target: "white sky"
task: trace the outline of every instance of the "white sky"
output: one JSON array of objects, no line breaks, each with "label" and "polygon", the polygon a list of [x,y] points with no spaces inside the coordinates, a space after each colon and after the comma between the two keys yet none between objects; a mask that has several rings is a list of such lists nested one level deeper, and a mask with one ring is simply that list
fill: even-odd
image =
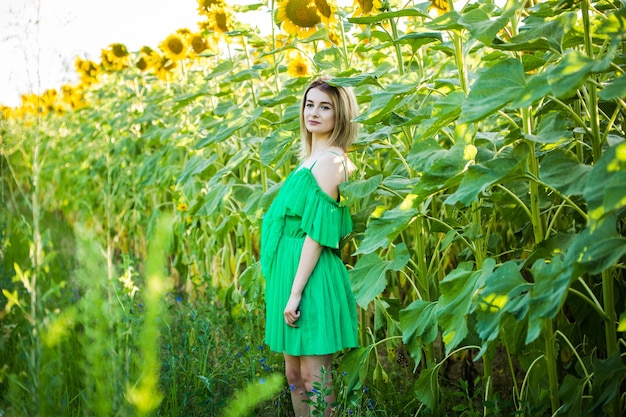
[{"label": "white sky", "polygon": [[[15,106],[20,104],[19,95],[30,92],[40,93],[50,88],[58,89],[64,84],[74,84],[77,80],[74,64],[75,58],[79,56],[99,62],[101,49],[117,42],[125,44],[129,51],[137,51],[144,45],[154,48],[170,34],[180,28],[198,29],[197,24],[201,19],[197,11],[197,0],[0,0],[0,105]],[[269,24],[271,17],[267,11],[246,12],[240,19],[250,24],[254,22]],[[253,0],[237,0],[239,4],[255,3]],[[39,5],[39,25],[35,24]],[[226,0],[227,3],[233,4],[234,0]]]}]

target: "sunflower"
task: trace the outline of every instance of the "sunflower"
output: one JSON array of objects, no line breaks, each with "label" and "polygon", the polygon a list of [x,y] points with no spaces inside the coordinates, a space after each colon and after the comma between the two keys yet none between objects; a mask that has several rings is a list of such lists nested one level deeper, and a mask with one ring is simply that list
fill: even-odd
[{"label": "sunflower", "polygon": [[0,115],[1,115],[0,119],[6,120],[11,119],[15,119],[17,114],[16,115],[16,111],[12,108],[8,106],[4,105],[0,105]]},{"label": "sunflower", "polygon": [[322,21],[327,27],[337,20],[336,19],[335,15],[337,11],[337,7],[336,3],[332,0],[314,0],[315,5],[317,9],[318,14]]},{"label": "sunflower", "polygon": [[108,71],[118,71],[128,67],[128,52],[125,46],[121,44],[112,44],[107,48],[101,50],[101,63],[104,69]]},{"label": "sunflower", "polygon": [[206,15],[213,6],[222,6],[225,4],[223,0],[197,0],[198,6],[198,10],[200,14]]},{"label": "sunflower", "polygon": [[316,27],[321,21],[321,19],[316,6],[314,0],[279,0],[277,11],[277,25],[282,23],[285,31],[292,35],[299,35],[303,37],[308,37],[316,32]]},{"label": "sunflower", "polygon": [[290,59],[288,66],[288,73],[291,77],[295,78],[300,77],[305,77],[309,75],[309,67],[308,63],[305,59],[300,53]]},{"label": "sunflower", "polygon": [[164,53],[166,57],[173,61],[177,61],[186,58],[187,54],[187,46],[184,37],[175,33],[170,35],[163,41],[161,43],[159,47]]},{"label": "sunflower", "polygon": [[151,47],[145,46],[140,49],[139,54],[139,59],[135,62],[135,66],[143,72],[152,68],[160,61],[160,57],[157,51],[154,51]]},{"label": "sunflower", "polygon": [[223,5],[213,5],[209,7],[205,14],[207,18],[206,21],[199,23],[199,25],[202,29],[218,33],[225,33],[230,31],[231,19],[231,15],[230,11],[226,5],[222,4]]},{"label": "sunflower", "polygon": [[448,0],[429,0],[431,4],[429,7],[429,11],[433,11],[436,15],[442,15],[450,11],[450,6]]},{"label": "sunflower", "polygon": [[159,61],[153,68],[153,70],[158,79],[162,81],[171,81],[174,77],[173,70],[177,67],[177,62],[170,60],[165,57],[161,57]]},{"label": "sunflower", "polygon": [[117,58],[123,58],[129,55],[129,53],[125,45],[120,43],[115,43],[110,45],[110,48],[113,55]]},{"label": "sunflower", "polygon": [[83,93],[79,87],[73,87],[68,85],[64,85],[61,89],[62,96],[61,100],[71,108],[71,109],[76,110],[81,108],[86,107],[87,104],[84,100]]},{"label": "sunflower", "polygon": [[210,48],[208,41],[199,33],[195,33],[190,35],[189,42],[191,52],[195,55],[198,55]]},{"label": "sunflower", "polygon": [[84,60],[78,57],[75,62],[75,68],[78,73],[80,79],[82,83],[86,85],[90,85],[94,83],[97,78],[98,68],[94,62],[90,60]]},{"label": "sunflower", "polygon": [[355,8],[354,16],[366,16],[374,14],[377,14],[380,9],[382,9],[382,5],[380,0],[355,0],[354,3]]}]

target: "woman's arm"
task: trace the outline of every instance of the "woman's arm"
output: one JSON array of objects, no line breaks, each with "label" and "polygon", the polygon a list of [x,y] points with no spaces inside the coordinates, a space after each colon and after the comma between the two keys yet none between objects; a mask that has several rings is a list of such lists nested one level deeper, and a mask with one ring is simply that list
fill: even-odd
[{"label": "woman's arm", "polygon": [[291,294],[284,311],[284,316],[287,324],[293,327],[297,327],[295,324],[300,315],[299,306],[303,291],[307,283],[310,276],[318,261],[322,251],[322,246],[317,242],[308,236],[306,236],[303,246],[298,266],[292,287]]}]

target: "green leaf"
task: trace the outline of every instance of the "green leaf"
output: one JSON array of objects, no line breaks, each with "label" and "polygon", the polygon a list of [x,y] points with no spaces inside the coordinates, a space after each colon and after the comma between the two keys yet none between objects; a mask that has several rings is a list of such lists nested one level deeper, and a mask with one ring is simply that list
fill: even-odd
[{"label": "green leaf", "polygon": [[559,391],[559,397],[562,403],[561,407],[556,414],[556,416],[579,417],[582,415],[582,398],[584,391],[585,383],[584,379],[577,378],[571,374],[567,374],[561,384]]},{"label": "green leaf", "polygon": [[614,36],[618,40],[623,40],[626,32],[626,8],[624,8],[622,3],[622,7],[613,13],[609,14],[606,20],[603,20],[597,30],[597,33],[602,34]]},{"label": "green leaf", "polygon": [[422,46],[433,42],[442,41],[442,37],[441,33],[436,32],[432,32],[416,33],[414,32],[400,37],[395,40],[395,43],[400,44],[405,44],[410,45],[414,52]]},{"label": "green leaf", "polygon": [[185,184],[189,179],[195,175],[201,174],[210,166],[214,164],[217,159],[218,155],[214,153],[207,158],[204,154],[197,153],[192,156],[185,164],[177,182],[180,184]]},{"label": "green leaf", "polygon": [[373,348],[371,345],[367,347],[362,347],[350,350],[342,359],[339,365],[339,370],[344,376],[344,380],[346,383],[346,391],[351,392],[357,389],[361,389],[367,378],[370,361],[369,360],[369,356]]},{"label": "green leaf", "polygon": [[442,31],[447,30],[459,30],[463,29],[463,25],[459,24],[460,14],[455,11],[450,11],[428,22],[426,22],[425,27],[432,30],[438,30]]},{"label": "green leaf", "polygon": [[458,21],[459,24],[467,28],[473,36],[487,46],[490,46],[496,36],[509,21],[509,20],[514,14],[516,10],[513,6],[509,8],[497,18],[492,19],[490,15],[485,11],[485,7],[478,7],[480,8],[475,8],[462,15]]},{"label": "green leaf", "polygon": [[603,85],[604,88],[600,91],[599,95],[601,99],[606,100],[611,100],[626,97],[626,75],[623,75],[620,77],[612,80]]},{"label": "green leaf", "polygon": [[382,88],[378,81],[378,76],[374,74],[363,74],[358,76],[346,77],[336,77],[328,80],[328,84],[334,86],[355,87],[363,85],[374,85]]},{"label": "green leaf", "polygon": [[554,95],[558,98],[567,98],[571,96],[586,82],[589,75],[593,72],[600,70],[597,60],[589,58],[578,51],[569,51],[563,58],[556,67],[553,68],[546,73],[546,79],[550,86]]},{"label": "green leaf", "polygon": [[357,17],[348,18],[348,22],[356,24],[373,24],[382,22],[393,18],[400,17],[418,16],[428,18],[430,17],[417,8],[404,8],[399,10],[391,12],[384,12],[376,14],[371,16]]},{"label": "green leaf", "polygon": [[288,131],[281,129],[276,130],[262,142],[260,152],[260,158],[262,163],[267,166],[272,165],[282,157],[288,150],[292,148],[294,140],[293,132]]},{"label": "green leaf", "polygon": [[238,166],[246,161],[249,157],[249,149],[242,149],[236,154],[228,159],[226,164],[215,173],[213,177],[209,180],[208,185],[210,189],[212,187],[223,181],[222,179],[232,174]]},{"label": "green leaf", "polygon": [[418,379],[415,385],[415,395],[419,400],[432,410],[435,410],[439,403],[439,396],[440,390],[438,378],[440,366],[433,366],[433,367],[424,369],[421,371]]},{"label": "green leaf", "polygon": [[334,70],[338,71],[342,69],[343,62],[341,53],[339,49],[335,47],[324,49],[316,53],[313,59],[317,67],[323,70]]},{"label": "green leaf", "polygon": [[340,193],[342,197],[349,201],[354,201],[366,197],[376,190],[382,181],[382,174],[378,174],[363,180],[357,180],[344,183],[340,185]]},{"label": "green leaf", "polygon": [[574,278],[573,271],[573,265],[563,261],[563,256],[559,254],[548,261],[541,259],[537,260],[531,268],[534,284],[529,302],[528,327],[528,331],[525,343],[527,344],[531,343],[539,337],[543,328],[543,324],[544,320],[554,318],[557,313],[564,302],[571,282]]},{"label": "green leaf", "polygon": [[385,211],[381,217],[375,217],[370,219],[364,238],[355,255],[362,254],[367,254],[375,251],[376,249],[385,247],[400,233],[405,229],[417,214],[417,210],[411,207],[406,209],[401,205],[393,209]]},{"label": "green leaf", "polygon": [[402,338],[405,345],[416,348],[410,351],[411,355],[415,361],[416,366],[420,364],[422,353],[422,346],[434,341],[438,333],[438,324],[436,315],[437,303],[420,300],[416,300],[406,308],[400,311],[400,324],[402,331]]},{"label": "green leaf", "polygon": [[498,63],[483,73],[474,84],[467,99],[463,104],[459,123],[465,123],[478,121],[502,108],[508,103],[520,96],[526,87],[526,84],[522,65],[520,61],[513,59],[508,59]]},{"label": "green leaf", "polygon": [[498,49],[515,51],[527,51],[548,50],[553,51],[559,54],[562,52],[562,46],[564,35],[572,28],[575,23],[577,18],[575,12],[563,13],[558,19],[546,21],[539,21],[536,23],[526,25],[525,29],[521,30],[519,34],[511,38],[505,43],[493,43],[491,46]]},{"label": "green leaf", "polygon": [[527,84],[519,96],[510,103],[509,107],[515,109],[527,107],[550,94],[552,90],[546,78],[545,72],[540,74],[533,76],[527,80]]},{"label": "green leaf", "polygon": [[589,216],[591,221],[595,223],[601,221],[604,217],[613,213],[626,207],[626,142],[622,142],[621,144],[608,148],[590,172],[583,196],[589,204]]},{"label": "green leaf", "polygon": [[549,153],[541,162],[539,173],[541,180],[568,196],[573,195],[582,195],[587,181],[587,177],[592,167],[580,163],[577,158],[572,152],[560,148]]},{"label": "green leaf", "polygon": [[541,118],[536,135],[525,135],[526,138],[536,143],[549,144],[555,144],[557,143],[571,140],[573,137],[570,120],[561,116],[560,112],[550,112]]},{"label": "green leaf", "polygon": [[353,269],[349,271],[352,287],[357,304],[365,309],[370,302],[381,293],[383,292],[387,285],[386,273],[390,270],[398,271],[405,266],[409,259],[408,251],[405,244],[397,245],[393,260],[382,260],[376,253],[370,253],[363,256],[359,259]]},{"label": "green leaf", "polygon": [[511,313],[518,322],[524,319],[528,310],[529,300],[529,293],[533,285],[524,280],[520,272],[518,263],[514,261],[507,261],[486,278],[484,287],[477,296],[477,320],[476,329],[483,342],[481,350],[478,357],[485,353],[490,343],[497,338],[505,313]]},{"label": "green leaf", "polygon": [[467,206],[478,199],[481,194],[494,184],[500,182],[505,178],[517,175],[521,173],[524,166],[524,158],[506,157],[501,157],[479,164],[470,165],[466,173],[465,173],[457,190],[445,200],[446,204],[452,205],[459,203]]},{"label": "green leaf", "polygon": [[459,264],[457,268],[449,273],[440,284],[440,290],[441,294],[438,303],[437,316],[442,332],[443,341],[446,349],[446,353],[450,353],[466,337],[468,332],[467,321],[467,316],[472,312],[474,307],[472,303],[473,297],[477,290],[483,285],[485,277],[489,275],[495,266],[495,260],[488,258],[484,261],[482,270],[474,271],[472,262],[463,262]]},{"label": "green leaf", "polygon": [[623,362],[619,350],[605,360],[598,360],[595,367],[594,380],[591,391],[591,396],[594,402],[585,415],[609,415],[609,409],[611,403],[617,396],[621,396],[621,386],[622,382],[626,376],[626,366]]},{"label": "green leaf", "polygon": [[422,113],[405,124],[418,124],[415,136],[418,141],[438,134],[440,130],[448,126],[459,118],[462,106],[465,100],[463,92],[457,90],[452,92],[444,97],[443,99],[434,101],[433,106],[426,107]]},{"label": "green leaf", "polygon": [[606,220],[613,220],[600,223],[600,227],[595,228],[591,226],[586,228],[572,244],[570,248],[572,255],[576,254],[577,258],[572,260],[583,266],[588,273],[593,274],[598,274],[610,268],[617,263],[626,252],[626,239],[618,235],[615,229],[616,216]]}]

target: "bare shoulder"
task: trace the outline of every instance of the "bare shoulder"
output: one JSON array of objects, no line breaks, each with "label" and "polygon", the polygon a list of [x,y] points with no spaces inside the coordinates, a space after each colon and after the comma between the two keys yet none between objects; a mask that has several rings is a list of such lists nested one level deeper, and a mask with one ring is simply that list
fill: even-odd
[{"label": "bare shoulder", "polygon": [[320,157],[313,168],[312,173],[321,189],[335,200],[338,196],[338,186],[347,179],[356,168],[352,162],[343,154],[337,154],[328,152]]}]

